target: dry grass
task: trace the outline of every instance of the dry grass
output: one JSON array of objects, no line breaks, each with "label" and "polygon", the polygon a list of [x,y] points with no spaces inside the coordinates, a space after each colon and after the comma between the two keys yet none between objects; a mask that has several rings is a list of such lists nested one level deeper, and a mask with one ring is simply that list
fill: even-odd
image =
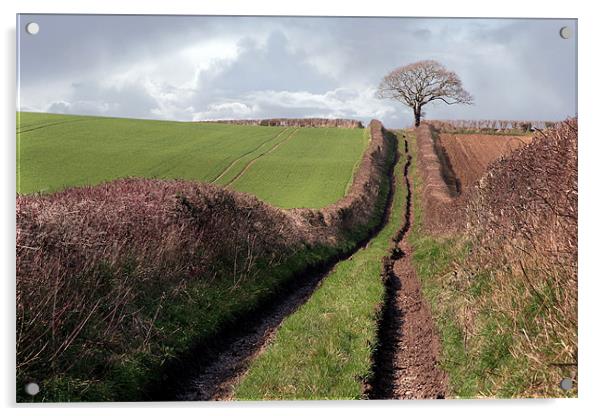
[{"label": "dry grass", "polygon": [[[535,135],[532,142],[492,163],[476,187],[447,203],[439,202],[431,190],[428,172],[435,170],[436,163],[421,163],[422,178],[417,177],[417,192],[424,196],[415,200],[415,230],[412,234],[413,260],[423,283],[424,294],[431,303],[443,344],[442,365],[449,376],[451,394],[462,397],[562,397],[577,395],[577,387],[566,393],[558,387],[561,379],[567,377],[577,381],[577,119],[570,119]],[[419,145],[427,130],[421,127],[417,132]]]},{"label": "dry grass", "polygon": [[562,377],[571,377],[576,381],[577,359],[577,120],[571,119],[536,136],[532,144],[521,149],[493,164],[468,203],[468,233],[473,243],[473,254],[465,270],[466,288],[474,287],[476,278],[483,287],[483,295],[475,296],[463,319],[468,341],[479,345],[478,334],[483,332],[483,310],[502,318],[509,327],[497,329],[512,335],[509,351],[515,360],[526,363],[526,369],[509,368],[498,375],[494,384],[500,386],[517,377],[513,372],[524,372],[526,377],[520,396],[559,396],[558,383]]}]

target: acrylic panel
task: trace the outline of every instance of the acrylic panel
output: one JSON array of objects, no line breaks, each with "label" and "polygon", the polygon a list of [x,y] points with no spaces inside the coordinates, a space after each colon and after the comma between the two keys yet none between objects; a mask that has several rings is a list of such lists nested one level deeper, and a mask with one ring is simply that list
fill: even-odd
[{"label": "acrylic panel", "polygon": [[577,19],[236,16],[70,15],[17,15],[16,388],[18,402],[202,401],[211,400],[344,400],[577,397]]}]

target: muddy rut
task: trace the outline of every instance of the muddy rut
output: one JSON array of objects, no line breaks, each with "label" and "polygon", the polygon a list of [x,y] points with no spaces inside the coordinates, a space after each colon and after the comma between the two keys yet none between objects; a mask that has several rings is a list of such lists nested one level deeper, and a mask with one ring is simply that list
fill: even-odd
[{"label": "muddy rut", "polygon": [[406,163],[404,167],[404,179],[407,190],[406,210],[404,224],[393,240],[395,244],[387,257],[383,258],[382,276],[386,287],[385,301],[378,330],[379,346],[373,355],[373,377],[366,389],[367,396],[371,399],[433,399],[445,397],[447,380],[445,374],[438,366],[437,358],[439,354],[440,344],[429,308],[422,296],[420,281],[411,262],[411,248],[406,237],[412,226],[413,213],[412,208],[412,187],[409,171],[412,161],[407,140],[405,140]]},{"label": "muddy rut", "polygon": [[[429,309],[422,297],[420,282],[411,263],[411,250],[406,237],[412,226],[412,186],[409,174],[412,159],[406,139],[403,150],[406,156],[403,180],[407,191],[406,208],[404,222],[393,239],[394,245],[383,261],[381,274],[386,288],[385,302],[378,328],[378,347],[373,356],[373,377],[365,386],[365,396],[370,399],[406,399],[445,398],[447,376],[438,368],[439,341]],[[346,259],[365,246],[382,228],[388,221],[395,187],[394,162],[389,172],[390,186],[386,209],[378,226],[351,251],[326,264],[308,271],[301,277],[297,279],[275,300],[257,310],[241,323],[214,340],[211,345],[203,345],[194,349],[193,355],[176,365],[150,392],[149,400],[228,400],[232,398],[234,386],[247,370],[249,365],[269,344],[283,320],[306,302],[337,263]]]},{"label": "muddy rut", "polygon": [[306,302],[322,280],[331,270],[315,274],[305,281],[303,285],[277,304],[260,319],[256,324],[251,326],[247,332],[233,339],[232,343],[223,351],[215,356],[215,360],[208,365],[200,367],[198,375],[194,377],[187,389],[176,396],[176,400],[227,400],[231,398],[233,385],[245,372],[252,360],[259,355],[272,339],[283,320]]}]

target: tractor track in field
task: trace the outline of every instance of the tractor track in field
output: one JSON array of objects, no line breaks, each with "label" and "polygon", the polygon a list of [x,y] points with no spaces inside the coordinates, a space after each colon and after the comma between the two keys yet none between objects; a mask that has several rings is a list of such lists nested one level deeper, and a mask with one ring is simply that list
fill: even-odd
[{"label": "tractor track in field", "polygon": [[445,397],[447,381],[446,374],[438,367],[438,357],[440,349],[440,343],[429,308],[422,295],[420,281],[411,262],[411,247],[405,237],[411,228],[413,219],[412,200],[412,185],[409,173],[412,160],[406,139],[405,150],[407,161],[404,167],[404,179],[407,190],[405,221],[393,240],[395,244],[388,256],[383,258],[381,275],[386,287],[385,300],[378,329],[378,345],[373,355],[373,376],[366,387],[365,392],[370,399],[437,399]]},{"label": "tractor track in field", "polygon": [[387,173],[389,180],[389,189],[384,211],[379,222],[369,234],[349,250],[322,264],[314,266],[293,278],[281,290],[244,318],[223,331],[210,342],[193,348],[190,353],[173,363],[153,386],[147,392],[147,399],[155,401],[169,401],[173,400],[188,401],[228,400],[232,397],[234,385],[246,372],[251,361],[261,353],[273,338],[277,330],[285,318],[293,313],[308,300],[326,276],[335,268],[338,263],[351,257],[359,250],[365,247],[382,229],[388,222],[395,189],[395,181],[394,170],[398,160],[398,151],[395,145],[395,158]]},{"label": "tractor track in field", "polygon": [[274,136],[263,142],[259,145],[253,149],[243,154],[230,163],[216,178],[211,181],[211,183],[215,183],[230,171],[240,160],[258,150],[267,144],[277,139],[288,131],[289,131],[289,128],[286,128]]},{"label": "tractor track in field", "polygon": [[289,136],[285,139],[281,141],[276,144],[271,148],[264,153],[259,154],[258,156],[250,160],[240,172],[231,180],[224,186],[229,187],[246,173],[254,163],[262,157],[269,154],[273,152],[283,144],[291,140],[297,133],[299,130],[298,128],[293,130]]},{"label": "tractor track in field", "polygon": [[26,129],[17,130],[17,135],[20,134],[29,132],[42,129],[45,128],[63,124],[68,124],[86,121],[90,120],[87,118],[81,118],[83,119],[73,120],[65,120],[57,122],[48,123],[48,124],[39,125],[31,127],[23,127]]}]

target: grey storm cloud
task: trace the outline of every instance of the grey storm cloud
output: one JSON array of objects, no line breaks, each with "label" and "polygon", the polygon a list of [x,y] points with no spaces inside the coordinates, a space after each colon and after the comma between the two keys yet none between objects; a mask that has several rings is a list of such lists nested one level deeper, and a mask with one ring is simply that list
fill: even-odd
[{"label": "grey storm cloud", "polygon": [[216,90],[222,91],[226,94],[235,94],[242,91],[265,90],[281,90],[319,92],[324,91],[337,86],[337,81],[331,77],[319,73],[308,61],[307,52],[287,49],[289,41],[282,31],[277,30],[270,33],[264,45],[258,45],[256,41],[249,38],[243,39],[238,45],[241,52],[235,62],[223,70],[210,86]]},{"label": "grey storm cloud", "polygon": [[[427,106],[427,117],[447,119],[534,119],[559,120],[576,114],[576,37],[565,41],[559,35],[560,26],[570,26],[576,34],[576,21],[569,19],[470,19],[270,17],[44,15],[19,15],[18,57],[19,107],[23,110],[146,118],[189,120],[228,118],[295,117],[348,117],[365,120],[377,117],[390,127],[406,126],[411,122],[411,113],[399,103],[375,99],[374,94],[381,78],[393,68],[423,59],[436,59],[458,74],[475,98],[474,106]],[[40,32],[34,36],[25,34],[24,27],[30,20],[40,24]]]}]

